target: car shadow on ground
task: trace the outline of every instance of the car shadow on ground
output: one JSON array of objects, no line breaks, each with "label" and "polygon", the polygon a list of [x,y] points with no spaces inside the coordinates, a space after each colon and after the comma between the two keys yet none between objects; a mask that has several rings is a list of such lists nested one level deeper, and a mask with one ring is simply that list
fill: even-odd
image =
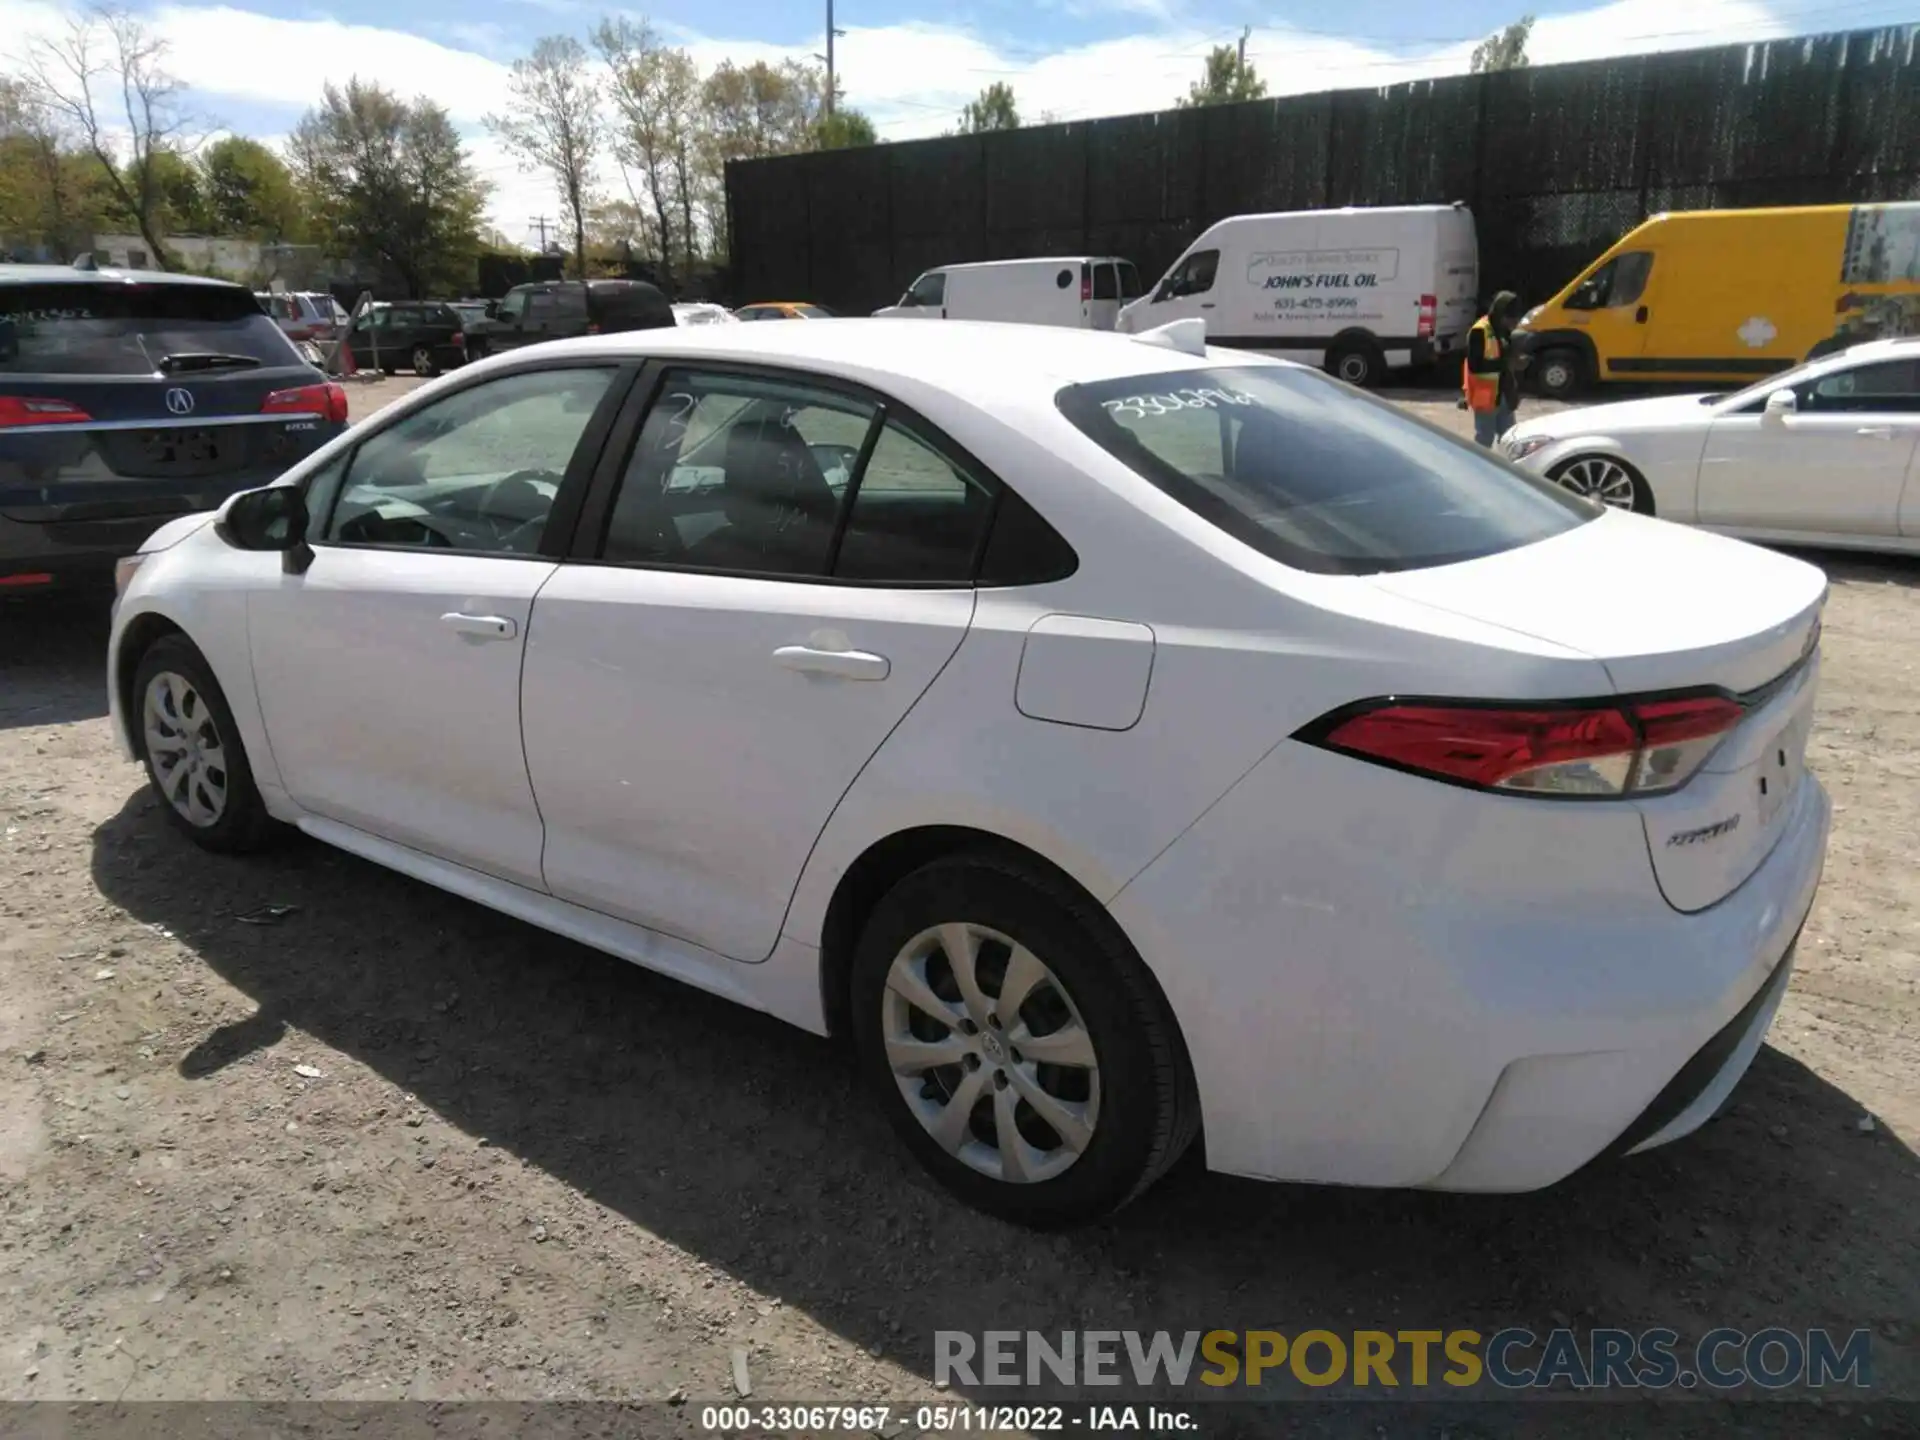
[{"label": "car shadow on ground", "polygon": [[1780,548],[1785,553],[1820,567],[1834,584],[1889,584],[1907,588],[1920,588],[1920,556],[1903,556],[1846,550],[1800,547]]},{"label": "car shadow on ground", "polygon": [[89,589],[63,594],[0,601],[0,730],[67,723],[106,715],[107,709],[104,669],[112,599],[110,590]]},{"label": "car shadow on ground", "polygon": [[[1032,1236],[962,1208],[920,1175],[834,1045],[353,858],[301,840],[249,861],[207,856],[176,834],[142,791],[94,832],[92,873],[101,893],[142,921],[163,925],[259,1007],[257,1016],[209,1034],[178,1062],[183,1075],[205,1078],[295,1026],[366,1065],[444,1117],[863,1346],[877,1346],[930,1375],[934,1329],[1304,1328],[1667,1325],[1694,1336],[1715,1325],[1877,1326],[1909,1348],[1920,1295],[1920,1163],[1885,1127],[1862,1128],[1863,1105],[1790,1058],[1766,1048],[1726,1115],[1676,1147],[1597,1167],[1541,1194],[1499,1197],[1343,1190],[1228,1180],[1190,1163],[1113,1221],[1069,1234]],[[235,920],[266,906],[295,907],[271,927]],[[1875,1383],[1894,1381],[1898,1365],[1880,1364]],[[1903,1383],[1920,1392],[1909,1354]]]}]

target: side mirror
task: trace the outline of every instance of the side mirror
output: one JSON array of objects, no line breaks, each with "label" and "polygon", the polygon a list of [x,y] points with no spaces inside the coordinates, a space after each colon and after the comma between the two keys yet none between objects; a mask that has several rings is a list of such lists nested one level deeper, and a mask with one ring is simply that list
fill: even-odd
[{"label": "side mirror", "polygon": [[485,305],[485,314],[488,319],[497,319],[499,312],[499,305],[497,301],[493,300],[488,300]]},{"label": "side mirror", "polygon": [[276,486],[237,493],[222,506],[215,523],[216,532],[226,544],[243,551],[277,551],[283,554],[283,571],[302,574],[312,562],[313,552],[306,542],[308,515],[302,491],[292,486]]},{"label": "side mirror", "polygon": [[1769,393],[1764,403],[1764,413],[1768,416],[1783,416],[1797,412],[1798,407],[1795,392],[1790,388],[1783,388]]}]

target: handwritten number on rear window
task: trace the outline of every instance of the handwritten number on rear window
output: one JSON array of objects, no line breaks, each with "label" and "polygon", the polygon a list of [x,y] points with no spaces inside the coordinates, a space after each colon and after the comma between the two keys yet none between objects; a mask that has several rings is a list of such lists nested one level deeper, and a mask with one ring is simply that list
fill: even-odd
[{"label": "handwritten number on rear window", "polygon": [[1196,388],[1167,393],[1123,397],[1103,402],[1108,413],[1116,418],[1139,419],[1159,417],[1190,409],[1216,409],[1223,405],[1246,406],[1256,403],[1253,398],[1241,392],[1215,388]]}]

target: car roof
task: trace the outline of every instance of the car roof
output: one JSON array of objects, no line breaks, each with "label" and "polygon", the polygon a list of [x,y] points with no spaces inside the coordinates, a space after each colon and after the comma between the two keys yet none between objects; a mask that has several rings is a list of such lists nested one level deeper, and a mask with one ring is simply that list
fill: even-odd
[{"label": "car roof", "polygon": [[883,318],[835,318],[804,326],[746,326],[665,328],[550,342],[542,352],[726,361],[806,368],[885,389],[895,379],[912,380],[981,403],[1009,395],[1039,399],[1066,385],[1185,370],[1285,363],[1242,351],[1212,348],[1201,358],[1119,333],[1008,323],[953,321],[933,325]]},{"label": "car roof", "polygon": [[61,265],[0,264],[0,284],[56,283],[61,284],[117,284],[168,285],[245,291],[247,287],[222,279],[152,270],[133,270],[110,268],[93,270]]}]

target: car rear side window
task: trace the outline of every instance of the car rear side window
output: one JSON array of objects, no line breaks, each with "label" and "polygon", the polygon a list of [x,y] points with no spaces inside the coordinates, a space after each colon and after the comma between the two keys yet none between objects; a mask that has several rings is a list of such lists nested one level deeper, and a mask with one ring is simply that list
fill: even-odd
[{"label": "car rear side window", "polygon": [[[150,375],[162,373],[169,356],[229,356],[235,366],[291,367],[302,363],[278,325],[262,309],[252,293],[243,289],[175,283],[137,284],[103,281],[0,286],[0,374],[93,375]],[[195,368],[210,368],[203,359]]]},{"label": "car rear side window", "polygon": [[1273,559],[1307,572],[1357,575],[1409,570],[1475,559],[1550,538],[1597,517],[1599,509],[1395,408],[1302,367],[1271,365],[1182,371],[1065,388],[1055,398],[1060,411],[1083,433],[1157,487],[1221,530]]},{"label": "car rear side window", "polygon": [[1093,300],[1115,300],[1121,297],[1117,268],[1112,263],[1100,263],[1094,267],[1093,282]]}]

